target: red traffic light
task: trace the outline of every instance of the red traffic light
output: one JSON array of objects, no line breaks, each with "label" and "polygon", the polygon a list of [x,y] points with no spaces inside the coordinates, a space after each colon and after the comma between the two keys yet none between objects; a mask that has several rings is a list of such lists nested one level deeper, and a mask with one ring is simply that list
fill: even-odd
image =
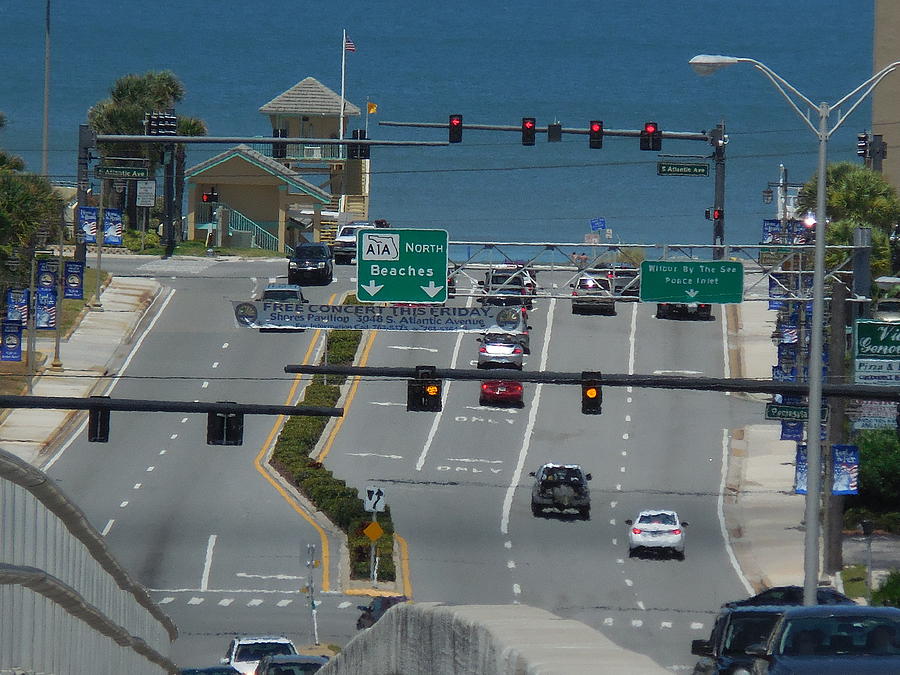
[{"label": "red traffic light", "polygon": [[713,208],[712,213],[713,220],[719,220],[723,218],[724,213],[723,209],[714,209]]},{"label": "red traffic light", "polygon": [[211,195],[208,193],[203,193],[202,196],[202,202],[206,203],[211,201]]},{"label": "red traffic light", "polygon": [[449,132],[449,143],[458,143],[462,142],[463,118],[461,114],[450,114],[448,124]]},{"label": "red traffic light", "polygon": [[657,127],[656,123],[652,122],[646,122],[644,125],[644,129],[645,133],[652,134],[656,132],[658,127]]},{"label": "red traffic light", "polygon": [[590,126],[590,130],[595,133],[599,132],[602,128],[602,126],[600,122],[592,122]]},{"label": "red traffic light", "polygon": [[462,123],[462,117],[459,115],[451,115],[449,119],[450,126],[459,127]]},{"label": "red traffic light", "polygon": [[527,119],[523,119],[523,123],[522,124],[525,129],[532,129],[535,127],[535,123],[536,123],[534,119],[526,118]]},{"label": "red traffic light", "polygon": [[522,145],[529,146],[535,145],[536,125],[536,118],[527,117],[522,119],[521,127],[522,141]]}]

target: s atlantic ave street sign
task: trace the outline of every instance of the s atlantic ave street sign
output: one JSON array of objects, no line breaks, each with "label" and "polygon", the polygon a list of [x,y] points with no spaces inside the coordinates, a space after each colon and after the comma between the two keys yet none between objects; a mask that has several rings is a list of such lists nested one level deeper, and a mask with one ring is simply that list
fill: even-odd
[{"label": "s atlantic ave street sign", "polygon": [[640,298],[642,302],[677,303],[732,304],[742,302],[744,276],[742,263],[731,261],[690,261],[662,260],[660,261],[642,261],[641,266],[641,277]]},{"label": "s atlantic ave street sign", "polygon": [[448,245],[448,233],[444,230],[406,229],[375,229],[358,231],[357,244],[357,298],[362,302],[444,303],[447,298]]}]

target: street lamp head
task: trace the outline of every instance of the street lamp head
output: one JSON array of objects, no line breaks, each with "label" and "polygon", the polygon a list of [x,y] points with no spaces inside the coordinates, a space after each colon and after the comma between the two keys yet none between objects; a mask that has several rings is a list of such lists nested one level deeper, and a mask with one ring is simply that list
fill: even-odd
[{"label": "street lamp head", "polygon": [[767,188],[763,190],[762,194],[763,198],[763,202],[766,204],[771,204],[773,200],[773,196],[774,194],[771,188],[767,187]]},{"label": "street lamp head", "polygon": [[709,75],[719,69],[739,62],[741,60],[736,57],[720,55],[715,55],[701,54],[692,58],[688,63],[698,75],[704,76]]}]

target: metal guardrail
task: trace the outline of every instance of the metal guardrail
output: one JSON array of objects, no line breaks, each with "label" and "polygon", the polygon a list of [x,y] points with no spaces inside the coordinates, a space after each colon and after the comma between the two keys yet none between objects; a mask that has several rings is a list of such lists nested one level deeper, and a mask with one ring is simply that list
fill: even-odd
[{"label": "metal guardrail", "polygon": [[0,672],[87,672],[98,675],[178,673],[178,669],[166,655],[178,632],[173,623],[152,600],[145,589],[131,578],[111,554],[102,536],[89,522],[84,514],[44,473],[10,453],[0,450]]}]

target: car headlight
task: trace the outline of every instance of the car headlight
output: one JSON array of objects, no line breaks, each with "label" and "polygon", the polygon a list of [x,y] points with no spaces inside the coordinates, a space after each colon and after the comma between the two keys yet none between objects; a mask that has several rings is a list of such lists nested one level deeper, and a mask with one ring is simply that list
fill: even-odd
[{"label": "car headlight", "polygon": [[317,268],[321,269],[325,268],[326,264],[324,261],[321,261],[317,263]]},{"label": "car headlight", "polygon": [[298,267],[297,263],[295,262],[290,262],[289,265],[289,269],[297,269]]}]

